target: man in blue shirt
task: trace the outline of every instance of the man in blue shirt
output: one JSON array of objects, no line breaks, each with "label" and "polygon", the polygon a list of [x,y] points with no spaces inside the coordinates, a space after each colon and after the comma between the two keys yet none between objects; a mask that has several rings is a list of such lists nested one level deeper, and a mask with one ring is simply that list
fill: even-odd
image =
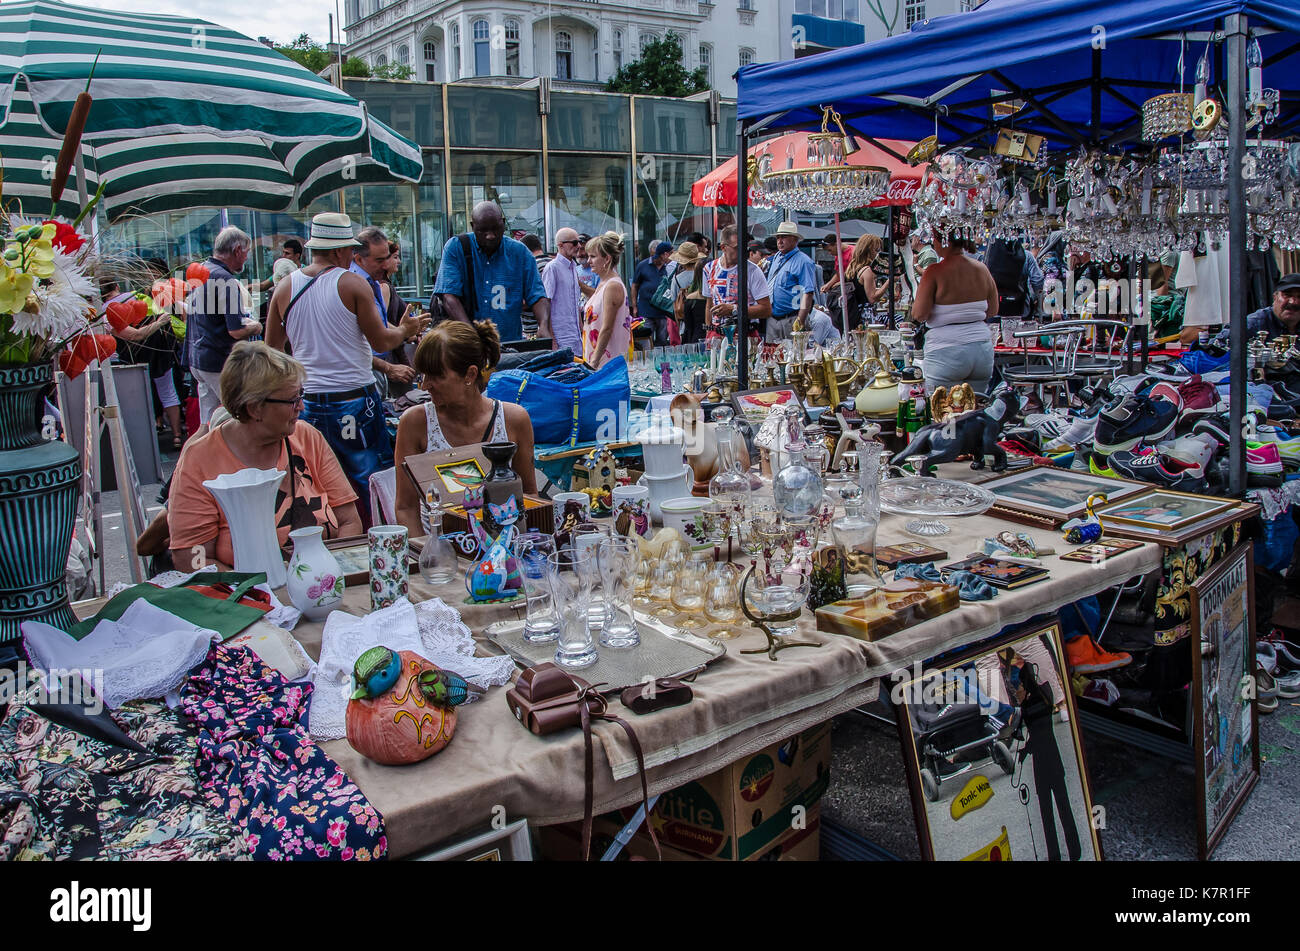
[{"label": "man in blue shirt", "polygon": [[[355,250],[349,270],[361,277],[367,282],[377,306],[382,320],[387,324],[388,305],[384,301],[380,280],[384,275],[384,264],[390,254],[390,243],[383,229],[370,225],[359,232],[356,239],[360,244]],[[382,397],[388,395],[390,380],[397,392],[403,392],[413,384],[415,377],[414,370],[400,361],[394,351],[372,352],[372,369]]]},{"label": "man in blue shirt", "polygon": [[655,346],[668,346],[667,319],[672,315],[653,304],[652,299],[663,279],[673,246],[664,240],[650,247],[650,257],[642,260],[637,266],[634,274],[629,303],[632,318],[640,317],[650,323],[654,330]]},{"label": "man in blue shirt", "polygon": [[474,206],[471,218],[472,233],[469,238],[472,261],[474,288],[466,287],[467,269],[460,236],[451,237],[444,246],[441,265],[434,292],[440,295],[446,312],[451,318],[465,322],[487,319],[495,324],[503,342],[522,339],[523,330],[521,312],[525,304],[530,305],[537,320],[539,337],[551,339],[549,304],[534,256],[522,243],[505,235],[505,219],[500,207],[495,202],[483,201]]},{"label": "man in blue shirt", "polygon": [[186,303],[191,372],[197,384],[201,422],[206,423],[220,402],[220,374],[236,341],[262,334],[262,325],[251,316],[251,297],[235,275],[242,271],[250,254],[252,241],[250,236],[237,227],[229,226],[219,232],[214,242],[212,256],[205,262],[209,272],[208,280],[188,294]]},{"label": "man in blue shirt", "polygon": [[801,237],[795,222],[782,222],[775,232],[777,251],[768,261],[767,274],[772,296],[772,313],[767,322],[765,337],[767,341],[789,339],[796,324],[804,326],[814,302],[814,292],[818,285],[816,268],[812,260],[797,247]]}]

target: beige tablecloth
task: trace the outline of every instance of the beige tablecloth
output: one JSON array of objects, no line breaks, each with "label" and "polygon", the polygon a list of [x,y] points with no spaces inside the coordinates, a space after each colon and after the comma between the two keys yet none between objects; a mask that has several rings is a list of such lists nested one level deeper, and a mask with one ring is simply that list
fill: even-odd
[{"label": "beige tablecloth", "polygon": [[[728,642],[728,655],[696,678],[693,703],[638,718],[614,701],[611,709],[634,724],[646,754],[652,794],[690,781],[876,697],[878,678],[1090,594],[1160,566],[1159,548],[1149,544],[1094,566],[1045,557],[1051,578],[1020,590],[1000,592],[992,601],[964,604],[955,611],[874,643],[817,633],[810,613],[800,621],[801,633],[824,646],[783,650],[775,663],[762,654],[741,656],[739,650],[765,644],[758,631]],[[582,740],[579,731],[539,739],[520,726],[508,710],[502,686],[462,711],[455,739],[441,754],[408,767],[382,767],[362,758],[343,740],[323,744],[386,818],[391,855],[399,857],[422,851],[442,840],[486,824],[499,814],[543,824],[579,819],[582,812]],[[597,725],[595,786],[597,812],[640,801],[635,762],[622,731],[613,724]],[[937,541],[955,559],[980,549],[983,538],[1009,528],[1029,532],[1041,545],[1069,549],[1055,532],[1018,526],[983,516],[951,521],[953,533]],[[413,578],[412,600],[438,596],[458,607],[476,636],[492,621],[516,615],[510,607],[465,605],[463,585],[428,586]],[[878,535],[878,545],[908,540],[901,517],[885,516]],[[322,624],[303,621],[294,632],[314,658],[319,653]],[[356,615],[368,610],[368,592],[359,588],[346,593],[345,608]]]}]

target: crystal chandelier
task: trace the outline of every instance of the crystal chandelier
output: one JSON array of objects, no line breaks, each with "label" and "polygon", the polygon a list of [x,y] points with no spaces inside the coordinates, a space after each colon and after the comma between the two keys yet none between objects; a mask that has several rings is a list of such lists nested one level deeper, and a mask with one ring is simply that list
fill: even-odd
[{"label": "crystal chandelier", "polygon": [[[831,108],[824,106],[821,131],[807,136],[807,167],[773,170],[771,153],[764,153],[757,157],[757,189],[760,200],[788,209],[839,212],[868,205],[886,193],[890,177],[889,171],[881,167],[848,164],[848,157],[860,149],[855,140],[845,132],[840,116]],[[829,130],[832,122],[839,131]]]}]

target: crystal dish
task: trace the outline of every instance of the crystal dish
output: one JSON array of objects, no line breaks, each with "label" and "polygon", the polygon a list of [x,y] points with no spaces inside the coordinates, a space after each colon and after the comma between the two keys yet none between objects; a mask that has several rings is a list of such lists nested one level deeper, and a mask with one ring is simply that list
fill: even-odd
[{"label": "crystal dish", "polygon": [[988,510],[996,501],[994,494],[981,487],[962,482],[934,478],[907,477],[886,480],[880,486],[881,509],[887,513],[916,517],[905,526],[909,533],[924,537],[938,536],[951,532],[942,519],[978,515]]}]

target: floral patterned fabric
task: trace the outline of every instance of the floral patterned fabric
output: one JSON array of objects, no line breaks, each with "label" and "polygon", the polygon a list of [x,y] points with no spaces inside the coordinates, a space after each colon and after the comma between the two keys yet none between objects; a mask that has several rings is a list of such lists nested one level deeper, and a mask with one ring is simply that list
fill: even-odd
[{"label": "floral patterned fabric", "polygon": [[305,714],[313,686],[290,682],[246,649],[216,645],[182,691],[182,711],[199,728],[197,772],[209,803],[241,827],[244,843],[255,858],[276,860],[305,859],[367,860],[385,858],[387,845],[382,818],[343,770],[311,740],[300,720]]},{"label": "floral patterned fabric", "polygon": [[0,727],[0,859],[112,859],[153,860],[245,859],[249,857],[237,830],[222,815],[206,807],[193,764],[197,746],[195,736],[177,714],[154,702],[134,701],[112,715],[125,732],[151,752],[147,755],[94,739],[48,720],[19,701]]},{"label": "floral patterned fabric", "polygon": [[1236,522],[1190,541],[1186,546],[1164,550],[1161,578],[1157,593],[1154,643],[1158,646],[1169,646],[1191,634],[1191,585],[1239,543],[1241,535],[1241,522]]}]

